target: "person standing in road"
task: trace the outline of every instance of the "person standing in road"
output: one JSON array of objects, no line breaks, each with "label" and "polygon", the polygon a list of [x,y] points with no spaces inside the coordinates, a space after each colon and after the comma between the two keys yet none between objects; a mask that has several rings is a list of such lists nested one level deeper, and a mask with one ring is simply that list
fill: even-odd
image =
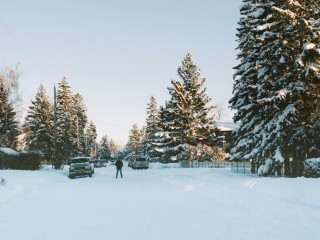
[{"label": "person standing in road", "polygon": [[117,167],[116,178],[118,177],[118,173],[120,172],[121,178],[123,178],[122,171],[123,163],[120,159],[116,159],[118,160],[115,162],[116,169]]}]

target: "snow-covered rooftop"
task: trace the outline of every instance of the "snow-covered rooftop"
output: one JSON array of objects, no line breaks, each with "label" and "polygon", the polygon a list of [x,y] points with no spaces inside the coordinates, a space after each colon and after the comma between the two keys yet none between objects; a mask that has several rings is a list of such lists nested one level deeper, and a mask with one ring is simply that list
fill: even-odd
[{"label": "snow-covered rooftop", "polygon": [[219,128],[222,131],[232,131],[236,130],[239,126],[240,125],[233,123],[235,122],[215,122],[215,126]]},{"label": "snow-covered rooftop", "polygon": [[0,152],[1,152],[7,155],[11,155],[14,156],[19,155],[19,152],[16,151],[10,148],[6,148],[0,147]]}]

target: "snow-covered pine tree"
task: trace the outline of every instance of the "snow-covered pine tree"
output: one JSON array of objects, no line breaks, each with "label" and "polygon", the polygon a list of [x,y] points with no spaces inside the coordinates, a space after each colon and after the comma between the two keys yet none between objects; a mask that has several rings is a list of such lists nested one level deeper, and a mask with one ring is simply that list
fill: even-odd
[{"label": "snow-covered pine tree", "polygon": [[57,140],[56,153],[54,161],[54,165],[56,169],[60,168],[63,164],[70,157],[72,152],[72,148],[76,139],[74,139],[76,127],[74,123],[74,102],[72,90],[70,85],[64,77],[59,84],[57,96]]},{"label": "snow-covered pine tree", "polygon": [[104,135],[101,140],[99,144],[99,151],[98,149],[99,157],[102,159],[107,159],[111,158],[111,150],[110,143],[108,139],[107,135]]},{"label": "snow-covered pine tree", "polygon": [[87,126],[86,129],[86,133],[85,131],[86,137],[86,154],[87,156],[96,157],[97,153],[97,145],[96,141],[97,137],[97,132],[95,124],[91,121],[90,121]]},{"label": "snow-covered pine tree", "polygon": [[143,144],[144,146],[146,155],[154,161],[157,161],[157,157],[160,155],[155,151],[155,145],[153,145],[153,141],[154,142],[156,137],[155,136],[156,133],[161,131],[160,122],[160,112],[157,105],[157,102],[154,96],[151,96],[150,99],[149,103],[147,105],[147,114],[146,123],[145,136],[145,140]]},{"label": "snow-covered pine tree", "polygon": [[137,124],[134,124],[130,130],[129,133],[129,138],[127,144],[127,152],[130,154],[141,154],[143,153],[142,149],[143,150],[142,142],[144,135],[142,130],[140,130]]},{"label": "snow-covered pine tree", "polygon": [[88,120],[87,113],[87,108],[81,95],[77,93],[73,97],[73,101],[74,105],[73,110],[74,108],[74,117],[73,126],[76,126],[76,129],[74,139],[76,139],[77,140],[72,143],[74,144],[73,149],[73,155],[77,156],[78,155],[85,155],[86,149],[86,144],[85,129],[87,125]]},{"label": "snow-covered pine tree", "polygon": [[53,136],[53,107],[52,103],[48,97],[44,88],[43,85],[40,85],[34,101],[32,101],[32,104],[29,108],[25,123],[25,129],[28,129],[28,133],[27,136],[29,139],[27,148],[30,150],[39,152],[43,156],[46,161],[51,161],[53,154],[54,149],[53,148],[54,143]]},{"label": "snow-covered pine tree", "polygon": [[[240,53],[238,57],[241,62],[236,68],[234,91],[234,96],[230,101],[232,108],[237,111],[234,120],[241,121],[240,127],[236,134],[236,146],[233,150],[233,156],[230,160],[242,160],[247,161],[251,159],[256,162],[264,165],[263,174],[268,174],[272,173],[274,166],[290,159],[298,166],[298,162],[304,159],[308,150],[308,122],[305,117],[307,112],[307,107],[310,103],[306,96],[309,83],[302,76],[303,69],[299,66],[301,51],[311,39],[313,34],[306,31],[312,31],[307,18],[309,9],[306,2],[276,0],[272,1],[263,0],[261,1],[246,1],[241,10],[242,17],[239,24],[238,35]],[[296,166],[293,174],[297,175]]]},{"label": "snow-covered pine tree", "polygon": [[268,14],[269,7],[264,8],[259,4],[251,0],[244,0],[240,10],[241,16],[238,29],[237,37],[239,53],[237,58],[240,60],[240,64],[234,68],[236,71],[234,75],[233,97],[230,100],[231,107],[236,110],[234,117],[235,122],[242,122],[235,133],[236,145],[233,151],[232,160],[237,161],[250,161],[248,160],[258,161],[254,152],[255,146],[255,127],[260,123],[257,97],[257,93],[259,90],[257,85],[258,79],[259,62],[256,61],[260,53],[259,49],[261,42],[257,41],[254,30],[259,26],[263,24],[264,20]]},{"label": "snow-covered pine tree", "polygon": [[[270,84],[263,80],[265,86],[271,86],[268,89],[264,86],[266,99],[268,103],[264,105],[264,110],[270,112],[270,117],[262,132],[263,135],[269,134],[268,141],[264,141],[260,148],[268,150],[264,152],[260,151],[265,155],[275,155],[266,160],[267,166],[281,161],[292,162],[291,176],[300,176],[303,170],[303,166],[302,162],[306,157],[309,152],[310,144],[308,133],[308,128],[313,122],[309,116],[314,110],[314,100],[319,99],[319,96],[314,96],[311,90],[313,84],[319,82],[319,77],[313,74],[319,70],[319,54],[314,55],[315,52],[319,51],[319,47],[311,43],[318,34],[319,24],[313,17],[319,18],[319,10],[311,7],[312,3],[320,4],[314,1],[302,2],[295,1],[283,3],[282,1],[273,1],[276,3],[272,8],[272,13],[269,18],[274,24],[267,30],[279,32],[278,39],[270,38],[264,39],[265,43],[262,52],[266,52],[263,64],[270,72],[268,78],[272,80]],[[272,54],[277,59],[270,60]]]},{"label": "snow-covered pine tree", "polygon": [[304,17],[300,24],[301,27],[297,30],[300,35],[300,40],[303,47],[300,49],[301,53],[296,62],[299,67],[296,68],[300,70],[300,77],[305,85],[305,91],[304,100],[305,110],[302,118],[307,120],[307,124],[311,126],[309,139],[311,143],[310,151],[308,154],[309,158],[320,157],[320,139],[319,135],[320,127],[320,71],[320,22],[319,20],[320,16],[320,2],[316,0],[311,0],[304,4],[306,4],[303,9],[305,12],[303,13]]},{"label": "snow-covered pine tree", "polygon": [[170,100],[165,102],[165,106],[160,106],[160,125],[161,131],[156,133],[152,143],[155,147],[155,155],[160,155],[159,162],[168,162],[172,161],[171,157],[174,157],[178,155],[179,145],[176,148],[176,138],[174,137],[176,129],[175,127],[176,123],[174,105],[172,100],[174,99],[174,89],[168,88],[171,98]]},{"label": "snow-covered pine tree", "polygon": [[14,110],[13,103],[14,102],[10,101],[9,94],[3,78],[0,74],[0,146],[4,147],[15,148],[16,148],[18,142],[17,138],[18,134],[18,122],[16,119],[16,111]]},{"label": "snow-covered pine tree", "polygon": [[[211,113],[214,107],[215,106],[209,105],[211,98],[207,95],[205,85],[206,78],[202,77],[199,69],[192,59],[192,56],[188,53],[178,70],[178,74],[181,80],[182,86],[179,87],[184,90],[185,93],[181,94],[179,90],[180,106],[178,102],[179,115],[184,121],[184,130],[188,144],[194,146],[200,143],[210,145],[214,145],[216,128],[214,128],[214,119]],[[177,88],[180,84],[176,81],[173,85]]]},{"label": "snow-covered pine tree", "polygon": [[173,160],[190,145],[195,146],[200,143],[210,145],[214,145],[215,141],[215,132],[214,121],[210,113],[213,108],[209,103],[211,99],[207,96],[206,89],[204,86],[206,79],[200,75],[200,71],[197,66],[192,60],[192,56],[188,53],[182,63],[182,66],[178,68],[178,74],[181,80],[172,80],[171,82],[173,86],[168,88],[171,99],[166,103],[165,107],[160,108],[161,121],[160,125],[163,131],[156,134],[157,138],[154,143],[154,144],[158,146],[155,150],[162,154],[162,161],[168,161]]}]

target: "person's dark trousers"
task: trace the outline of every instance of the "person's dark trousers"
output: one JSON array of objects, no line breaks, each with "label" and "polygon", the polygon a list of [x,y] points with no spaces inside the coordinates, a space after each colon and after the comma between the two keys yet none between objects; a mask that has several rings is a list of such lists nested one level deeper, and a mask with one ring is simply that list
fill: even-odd
[{"label": "person's dark trousers", "polygon": [[117,179],[118,175],[119,171],[122,179],[123,178],[122,171],[122,169],[121,168],[117,168],[116,177]]}]

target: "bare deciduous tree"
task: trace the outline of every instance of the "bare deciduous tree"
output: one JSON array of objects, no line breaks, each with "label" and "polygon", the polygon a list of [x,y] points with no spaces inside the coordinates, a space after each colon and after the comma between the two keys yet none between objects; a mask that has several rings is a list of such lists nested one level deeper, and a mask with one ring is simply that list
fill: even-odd
[{"label": "bare deciduous tree", "polygon": [[218,121],[219,121],[225,117],[227,117],[228,114],[227,109],[225,102],[219,101],[221,102],[215,103],[215,107],[216,106],[213,110],[213,113],[215,117],[215,120]]},{"label": "bare deciduous tree", "polygon": [[14,65],[16,66],[7,66],[3,67],[0,71],[0,75],[2,79],[8,95],[8,100],[10,104],[14,107],[16,114],[17,118],[21,117],[22,111],[21,103],[22,99],[21,95],[19,91],[19,80],[22,74],[19,69],[19,64]]}]

